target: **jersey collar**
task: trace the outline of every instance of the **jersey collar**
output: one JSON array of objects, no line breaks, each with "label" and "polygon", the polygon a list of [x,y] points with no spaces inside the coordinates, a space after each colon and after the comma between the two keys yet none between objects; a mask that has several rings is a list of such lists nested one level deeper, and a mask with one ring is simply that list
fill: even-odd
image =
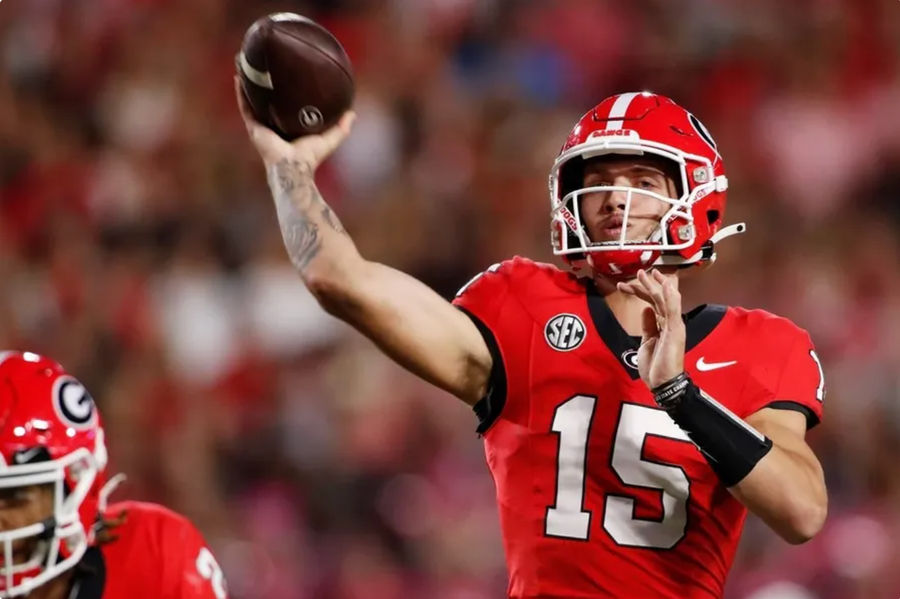
[{"label": "jersey collar", "polygon": [[84,555],[76,566],[76,572],[67,599],[102,599],[105,582],[106,571],[104,558],[102,552],[97,546],[88,548]]},{"label": "jersey collar", "polygon": [[[596,332],[620,363],[633,381],[639,378],[638,370],[634,365],[636,360],[631,352],[636,352],[640,345],[640,337],[629,336],[612,312],[604,298],[597,290],[592,281],[586,284],[588,308]],[[685,354],[691,350],[710,334],[723,319],[727,310],[726,306],[714,304],[702,304],[682,316],[686,326],[686,341]]]}]

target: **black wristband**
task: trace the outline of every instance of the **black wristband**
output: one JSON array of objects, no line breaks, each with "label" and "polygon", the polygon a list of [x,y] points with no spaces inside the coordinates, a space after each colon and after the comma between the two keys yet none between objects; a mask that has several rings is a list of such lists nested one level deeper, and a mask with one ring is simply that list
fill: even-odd
[{"label": "black wristband", "polygon": [[691,385],[691,380],[684,371],[675,377],[655,387],[651,390],[654,395],[655,402],[661,407],[666,410],[671,409],[677,406],[688,386]]},{"label": "black wristband", "polygon": [[772,448],[772,441],[705,393],[691,382],[685,374],[688,384],[677,398],[666,411],[701,451],[708,463],[726,487],[733,486],[745,478],[755,466]]}]

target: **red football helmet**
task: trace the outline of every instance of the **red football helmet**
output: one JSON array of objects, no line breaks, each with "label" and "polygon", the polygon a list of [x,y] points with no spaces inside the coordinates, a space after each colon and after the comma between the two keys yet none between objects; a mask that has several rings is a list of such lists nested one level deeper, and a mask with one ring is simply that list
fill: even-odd
[{"label": "red football helmet", "polygon": [[[744,223],[721,228],[728,184],[722,159],[710,134],[696,117],[666,97],[647,92],[621,94],[607,98],[582,117],[570,133],[553,166],[550,176],[551,222],[551,241],[554,253],[561,256],[576,272],[589,265],[595,273],[613,277],[632,276],[638,269],[661,265],[688,265],[715,259],[715,243],[725,237],[745,231]],[[592,158],[611,154],[660,157],[672,161],[678,172],[675,183],[681,195],[672,199],[643,189],[610,185],[584,187],[583,176],[585,162]],[[584,193],[621,192],[625,194],[623,221],[620,239],[612,241],[592,241],[581,219],[580,198]],[[667,205],[658,227],[648,239],[634,240],[626,239],[629,212],[634,194],[644,194]]]},{"label": "red football helmet", "polygon": [[[2,558],[0,565],[0,597],[13,597],[23,595],[74,566],[94,540],[94,526],[98,518],[100,497],[107,460],[103,431],[95,404],[83,385],[70,375],[56,362],[30,352],[0,351],[0,488],[7,489],[37,485],[52,485],[54,495],[53,512],[44,520],[21,527],[0,531]],[[34,550],[22,563],[15,563],[14,544],[23,539],[35,539]]]}]

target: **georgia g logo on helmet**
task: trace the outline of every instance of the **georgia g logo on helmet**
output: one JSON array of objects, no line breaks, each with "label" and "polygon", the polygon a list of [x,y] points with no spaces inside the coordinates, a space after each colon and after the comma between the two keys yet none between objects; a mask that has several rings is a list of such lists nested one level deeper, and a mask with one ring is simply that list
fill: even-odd
[{"label": "georgia g logo on helmet", "polygon": [[70,376],[63,376],[56,380],[53,387],[53,404],[58,415],[64,423],[77,428],[89,427],[93,424],[96,417],[96,410],[94,400],[85,387],[76,379]]},{"label": "georgia g logo on helmet", "polygon": [[686,111],[690,123],[699,136],[710,146],[720,161],[722,156],[719,154],[717,144],[708,130],[705,126],[696,116],[691,113]]}]

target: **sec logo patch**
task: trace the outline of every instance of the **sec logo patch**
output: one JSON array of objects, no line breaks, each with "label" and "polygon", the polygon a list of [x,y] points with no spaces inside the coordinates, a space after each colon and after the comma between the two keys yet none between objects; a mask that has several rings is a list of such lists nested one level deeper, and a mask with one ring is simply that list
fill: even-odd
[{"label": "sec logo patch", "polygon": [[586,335],[586,329],[582,320],[577,315],[565,313],[554,316],[547,322],[544,332],[547,343],[554,349],[558,351],[570,351],[576,349],[583,341]]}]

